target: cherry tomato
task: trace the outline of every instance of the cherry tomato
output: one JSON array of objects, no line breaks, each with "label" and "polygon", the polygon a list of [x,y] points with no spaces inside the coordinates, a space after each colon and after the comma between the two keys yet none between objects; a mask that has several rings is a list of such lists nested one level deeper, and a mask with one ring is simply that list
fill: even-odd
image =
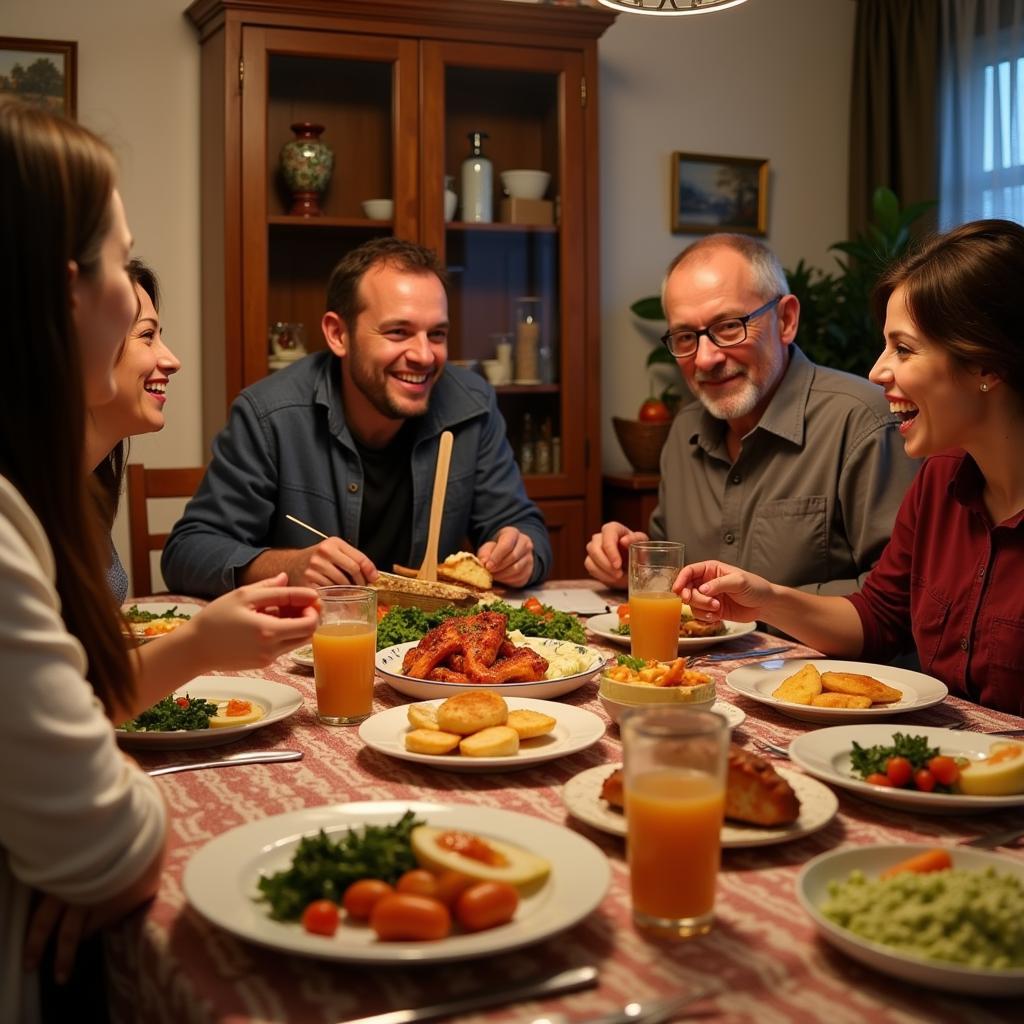
[{"label": "cherry tomato", "polygon": [[629,622],[630,616],[630,607],[628,603],[621,603],[616,610],[617,616],[621,624]]},{"label": "cherry tomato", "polygon": [[394,889],[386,882],[376,879],[362,879],[349,886],[344,895],[343,905],[347,913],[352,917],[358,920],[368,920],[377,902],[383,897],[393,893]]},{"label": "cherry tomato", "polygon": [[434,896],[451,909],[463,891],[474,884],[474,880],[468,876],[456,870],[450,869],[443,872],[437,879],[437,890]]},{"label": "cherry tomato", "polygon": [[430,941],[445,938],[451,931],[451,916],[446,906],[438,900],[413,894],[397,893],[384,897],[376,903],[370,917],[370,925],[382,941]]},{"label": "cherry tomato", "polygon": [[893,783],[888,775],[876,772],[868,775],[865,780],[869,784],[893,788]]},{"label": "cherry tomato", "polygon": [[954,784],[959,777],[960,771],[955,759],[945,755],[939,755],[928,760],[927,767],[938,783],[949,786]]},{"label": "cherry tomato", "polygon": [[189,699],[185,697],[180,697],[175,699],[175,703],[180,707],[184,708],[188,708],[189,704]]},{"label": "cherry tomato", "polygon": [[534,596],[532,596],[523,602],[523,608],[528,611],[534,614],[542,614],[543,610],[543,606],[539,599]]},{"label": "cherry tomato", "polygon": [[380,622],[388,612],[389,610],[388,606],[383,604],[378,604],[376,612],[376,617],[378,622]]},{"label": "cherry tomato", "polygon": [[466,889],[459,897],[455,905],[455,916],[460,926],[469,931],[478,931],[490,928],[506,923],[512,919],[519,902],[519,897],[516,888],[507,882],[489,881],[475,884]]},{"label": "cherry tomato", "polygon": [[398,880],[394,890],[400,893],[407,893],[436,898],[440,898],[438,894],[438,879],[433,873],[424,869],[413,869],[404,873]]},{"label": "cherry tomato", "polygon": [[920,769],[914,773],[914,782],[917,789],[924,792],[932,792],[936,784],[936,778],[930,770],[926,769]]},{"label": "cherry tomato", "polygon": [[893,786],[898,787],[906,786],[910,782],[913,772],[913,766],[907,758],[900,756],[892,756],[886,762],[886,774]]},{"label": "cherry tomato", "polygon": [[306,931],[315,934],[327,936],[334,936],[339,924],[339,907],[330,900],[322,899],[311,902],[304,910],[301,917],[301,922]]},{"label": "cherry tomato", "polygon": [[669,422],[672,418],[672,413],[668,406],[660,400],[652,397],[644,401],[641,406],[639,412],[638,417],[641,422]]}]

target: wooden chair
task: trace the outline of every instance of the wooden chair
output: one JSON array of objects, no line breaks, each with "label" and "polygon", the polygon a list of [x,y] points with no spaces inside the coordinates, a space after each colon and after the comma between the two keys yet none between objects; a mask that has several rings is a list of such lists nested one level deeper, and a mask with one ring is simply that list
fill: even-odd
[{"label": "wooden chair", "polygon": [[162,550],[169,533],[150,533],[147,500],[163,498],[187,498],[193,495],[205,472],[205,467],[167,468],[146,469],[142,464],[134,463],[127,466],[127,484],[132,594],[143,596],[153,592],[150,558],[150,552]]}]

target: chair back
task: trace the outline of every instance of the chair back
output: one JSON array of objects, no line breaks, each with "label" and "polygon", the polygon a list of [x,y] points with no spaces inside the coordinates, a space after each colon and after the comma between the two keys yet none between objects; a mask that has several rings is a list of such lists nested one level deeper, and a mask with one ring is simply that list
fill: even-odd
[{"label": "chair back", "polygon": [[149,527],[148,500],[164,498],[189,498],[194,494],[205,472],[205,467],[163,468],[145,468],[144,464],[130,463],[127,467],[127,486],[132,594],[143,596],[153,593],[150,553],[163,549],[169,534],[165,532],[153,533]]}]

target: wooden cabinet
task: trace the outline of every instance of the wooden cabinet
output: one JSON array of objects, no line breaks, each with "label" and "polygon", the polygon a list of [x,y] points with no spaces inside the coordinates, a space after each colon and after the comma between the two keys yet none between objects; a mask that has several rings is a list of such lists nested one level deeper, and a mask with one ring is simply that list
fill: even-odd
[{"label": "wooden cabinet", "polygon": [[[615,16],[598,10],[470,0],[310,0],[197,0],[186,10],[201,40],[203,389],[204,441],[223,426],[227,407],[241,389],[271,372],[269,330],[277,322],[303,325],[307,349],[323,348],[320,326],[329,271],[346,251],[377,235],[390,233],[427,244],[441,255],[450,274],[450,358],[476,365],[495,356],[496,338],[517,335],[517,308],[529,297],[541,348],[537,374],[496,388],[516,456],[534,438],[559,451],[561,459],[522,460],[527,488],[558,532],[554,576],[579,575],[584,542],[600,520],[597,117],[597,40]],[[322,140],[334,151],[334,170],[318,216],[294,216],[279,171],[279,153],[299,121],[323,125]],[[468,134],[485,131],[484,153],[493,164],[493,223],[445,220],[445,178],[453,175],[461,206],[460,166],[470,152]],[[545,170],[551,223],[501,223],[501,172],[514,169]],[[369,219],[361,204],[380,197],[394,201],[388,220]]]},{"label": "wooden cabinet", "polygon": [[649,532],[651,516],[657,506],[660,478],[658,474],[642,473],[606,474],[603,478],[603,521],[617,521],[634,530]]}]

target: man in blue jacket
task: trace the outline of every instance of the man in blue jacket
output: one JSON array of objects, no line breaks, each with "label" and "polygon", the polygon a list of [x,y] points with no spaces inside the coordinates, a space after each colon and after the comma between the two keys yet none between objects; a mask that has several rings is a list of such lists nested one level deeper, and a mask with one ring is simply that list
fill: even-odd
[{"label": "man in blue jacket", "polygon": [[[431,251],[402,240],[381,237],[346,254],[330,276],[322,328],[328,347],[245,389],[233,403],[227,425],[214,441],[212,459],[202,483],[169,537],[162,558],[163,577],[173,592],[210,596],[285,571],[290,583],[316,586],[371,582],[394,563],[418,566],[424,552],[440,433],[451,429],[454,441],[438,556],[459,550],[467,537],[496,581],[515,587],[535,584],[547,575],[553,554],[541,513],[526,494],[491,387],[475,373],[446,365],[449,322],[443,269]],[[284,517],[290,514],[330,536],[310,546],[310,534]]]}]

